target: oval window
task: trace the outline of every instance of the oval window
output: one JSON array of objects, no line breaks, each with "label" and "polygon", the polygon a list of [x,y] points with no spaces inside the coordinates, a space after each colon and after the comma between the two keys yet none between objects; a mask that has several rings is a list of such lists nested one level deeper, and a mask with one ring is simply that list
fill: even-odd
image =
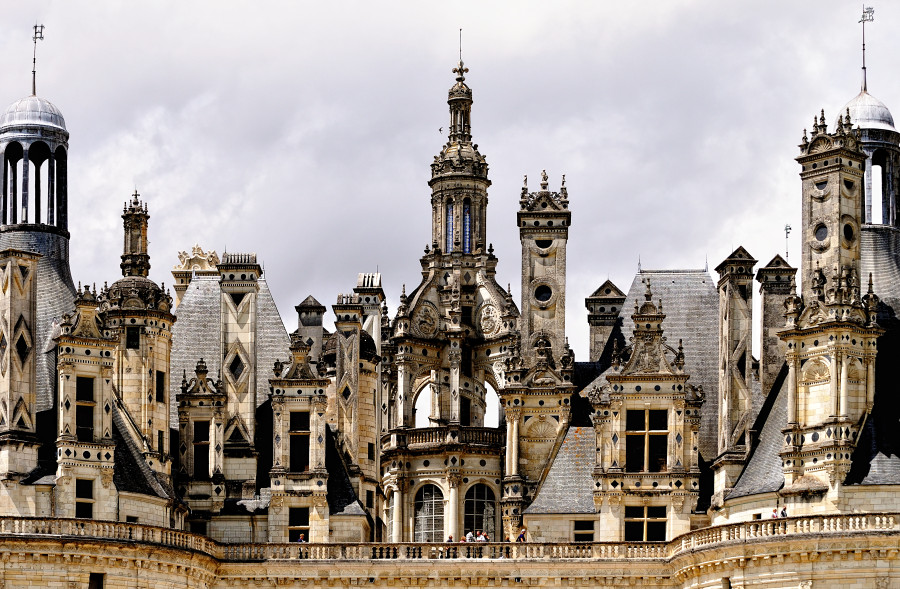
[{"label": "oval window", "polygon": [[827,238],[828,234],[828,228],[824,225],[818,225],[815,230],[815,236],[818,241],[823,241]]},{"label": "oval window", "polygon": [[542,284],[536,288],[534,293],[535,299],[541,302],[545,302],[549,300],[553,294],[552,289],[548,286]]},{"label": "oval window", "polygon": [[855,234],[853,227],[849,224],[845,224],[843,228],[843,232],[845,240],[849,241],[853,241]]}]

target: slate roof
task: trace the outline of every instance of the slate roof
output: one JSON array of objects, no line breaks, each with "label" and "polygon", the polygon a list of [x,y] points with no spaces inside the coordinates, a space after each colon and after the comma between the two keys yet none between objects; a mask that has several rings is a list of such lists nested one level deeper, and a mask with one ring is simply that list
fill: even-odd
[{"label": "slate roof", "polygon": [[345,464],[338,448],[336,438],[329,425],[326,429],[326,468],[328,472],[327,489],[327,499],[330,515],[341,515],[368,516],[353,487]]},{"label": "slate roof", "polygon": [[156,477],[155,473],[148,465],[136,443],[129,433],[129,429],[122,409],[113,403],[112,413],[113,429],[113,438],[116,443],[114,461],[114,472],[113,481],[118,491],[137,493],[165,498],[169,498],[169,494]]},{"label": "slate roof", "polygon": [[594,513],[593,491],[594,483],[592,474],[596,458],[595,444],[596,440],[594,427],[576,427],[572,426],[567,432],[544,482],[541,486],[535,499],[523,513],[527,514],[550,513]]},{"label": "slate roof", "polygon": [[75,291],[69,267],[69,238],[50,230],[42,231],[36,225],[33,230],[0,231],[0,250],[11,248],[42,254],[37,264],[37,296],[36,307],[37,323],[34,327],[33,348],[36,354],[36,374],[37,382],[35,410],[42,411],[57,408],[54,400],[56,385],[56,354],[54,345],[51,351],[45,352],[55,325],[64,313],[74,312]]},{"label": "slate roof", "polygon": [[727,499],[750,495],[777,491],[783,486],[784,480],[781,459],[779,455],[783,444],[783,435],[781,431],[787,424],[787,399],[788,395],[787,366],[783,365],[782,371],[772,387],[778,389],[770,394],[758,417],[755,429],[760,432],[758,439],[751,451],[750,458]]},{"label": "slate roof", "polygon": [[[171,423],[177,423],[177,404],[176,395],[180,394],[183,374],[192,379],[198,359],[203,358],[208,366],[210,377],[217,378],[221,371],[220,292],[218,276],[195,276],[186,290],[178,307],[175,312],[177,319],[173,329],[173,345],[171,354],[170,405]],[[268,399],[269,385],[268,380],[272,375],[272,368],[276,359],[288,360],[290,339],[265,279],[260,277],[257,301],[257,406],[263,403]]]},{"label": "slate roof", "polygon": [[900,353],[900,230],[892,227],[863,225],[860,236],[861,244],[861,283],[866,288],[870,272],[873,280],[873,290],[881,299],[877,321],[886,331],[878,340],[878,355],[876,359],[876,388],[873,409],[860,433],[860,438],[853,455],[851,469],[844,484],[900,484],[900,437],[896,433],[900,424],[900,401],[895,392],[897,383],[900,379],[900,365],[895,361]]},{"label": "slate roof", "polygon": [[[683,340],[685,359],[685,371],[690,377],[690,384],[702,386],[706,398],[702,406],[699,452],[709,462],[717,455],[718,325],[718,305],[719,299],[715,282],[706,270],[673,270],[642,270],[635,276],[620,315],[622,322],[621,331],[627,343],[633,335],[634,326],[631,316],[636,302],[643,302],[646,289],[643,280],[650,278],[654,304],[661,299],[666,317],[662,325],[668,344],[677,348],[679,339]],[[605,381],[605,376],[601,375],[592,383],[601,386]]]},{"label": "slate roof", "polygon": [[[900,438],[896,434],[900,425],[900,400],[892,393],[900,376],[900,368],[896,361],[900,348],[900,319],[896,316],[900,308],[900,230],[885,226],[864,226],[861,232],[861,281],[865,287],[871,272],[874,290],[881,300],[877,322],[887,331],[878,341],[879,352],[876,362],[876,388],[874,408],[862,428],[844,485],[900,484]],[[762,425],[759,440],[728,499],[779,490],[783,484],[780,453],[783,440],[781,430],[787,426],[787,385],[783,373],[775,384],[781,383],[776,400],[762,410],[757,423]]]}]

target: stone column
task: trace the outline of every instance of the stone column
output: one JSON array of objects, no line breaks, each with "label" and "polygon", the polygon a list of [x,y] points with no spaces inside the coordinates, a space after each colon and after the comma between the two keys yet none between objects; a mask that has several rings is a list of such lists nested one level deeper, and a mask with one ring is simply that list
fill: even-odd
[{"label": "stone column", "polygon": [[[273,395],[271,404],[273,415],[273,460],[272,464],[274,469],[279,469],[288,470],[284,457],[284,453],[283,449],[285,445],[290,443],[283,426],[285,408],[283,395]],[[314,423],[313,416],[311,416],[311,423]]]},{"label": "stone column", "polygon": [[521,411],[512,411],[510,417],[512,420],[512,437],[511,441],[508,441],[508,448],[510,448],[512,454],[509,475],[518,475],[519,449],[519,424],[521,413]]},{"label": "stone column", "polygon": [[508,412],[506,415],[506,446],[505,469],[505,474],[508,476],[513,474],[512,461],[513,452],[512,448],[513,436],[513,424],[512,417]]},{"label": "stone column", "polygon": [[875,361],[873,357],[868,357],[865,359],[866,365],[866,410],[870,411],[874,405],[875,383],[875,375],[874,371],[875,365]]},{"label": "stone column", "polygon": [[47,203],[47,224],[54,225],[56,220],[55,217],[56,195],[55,190],[55,156],[51,153],[51,154],[47,161],[48,169],[48,180]]},{"label": "stone column", "polygon": [[21,223],[28,223],[28,215],[29,177],[30,173],[29,166],[29,161],[28,148],[30,147],[26,144],[23,150],[23,167],[21,199]]},{"label": "stone column", "polygon": [[403,534],[403,520],[404,504],[402,486],[399,480],[393,494],[393,501],[394,501],[392,517],[392,538],[393,542],[400,542],[404,541]]},{"label": "stone column", "polygon": [[848,404],[848,397],[849,393],[848,388],[848,371],[849,357],[845,352],[841,357],[840,372],[840,382],[839,405],[838,415],[846,417],[850,416]]},{"label": "stone column", "polygon": [[838,359],[837,357],[839,353],[837,350],[833,350],[829,364],[830,370],[830,376],[829,387],[832,406],[832,416],[837,416],[840,414],[840,410],[838,406],[839,402],[839,395],[838,386],[840,377]]},{"label": "stone column", "polygon": [[320,438],[324,440],[326,436],[326,427],[327,427],[325,415],[327,406],[327,397],[324,395],[316,395],[313,399],[311,415],[311,419],[310,462],[310,467],[315,469],[324,468],[325,462],[325,444],[317,442]]},{"label": "stone column", "polygon": [[[459,541],[459,486],[461,482],[461,476],[458,474],[452,474],[448,476],[449,492],[449,503],[447,512],[445,536],[449,534],[453,536],[454,540]],[[445,538],[441,538],[443,541]]]},{"label": "stone column", "polygon": [[789,369],[788,376],[788,385],[787,420],[789,425],[796,424],[798,423],[797,416],[797,391],[796,370],[795,366],[796,362],[794,358],[788,358],[788,365]]},{"label": "stone column", "polygon": [[396,405],[397,417],[396,427],[410,427],[409,418],[409,410],[411,406],[410,393],[411,395],[411,383],[413,376],[412,371],[412,367],[409,362],[400,362],[398,365],[398,372]]},{"label": "stone column", "polygon": [[450,401],[451,403],[449,421],[458,424],[460,420],[460,375],[461,355],[460,340],[454,339],[451,344],[451,349],[449,354],[450,360]]}]

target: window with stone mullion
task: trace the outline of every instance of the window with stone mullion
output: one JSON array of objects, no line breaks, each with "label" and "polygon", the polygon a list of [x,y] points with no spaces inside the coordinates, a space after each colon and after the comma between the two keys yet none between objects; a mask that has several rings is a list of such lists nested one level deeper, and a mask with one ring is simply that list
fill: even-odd
[{"label": "window with stone mullion", "polygon": [[633,410],[629,409],[626,413],[626,472],[663,472],[667,470],[668,434],[668,414],[666,409],[643,409]]}]

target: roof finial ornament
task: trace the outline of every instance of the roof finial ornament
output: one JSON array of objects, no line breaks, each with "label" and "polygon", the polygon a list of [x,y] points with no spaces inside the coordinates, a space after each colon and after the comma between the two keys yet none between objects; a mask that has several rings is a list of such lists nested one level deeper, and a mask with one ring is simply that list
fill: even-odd
[{"label": "roof finial ornament", "polygon": [[465,79],[464,74],[470,70],[464,66],[461,54],[461,47],[462,27],[459,30],[459,62],[457,67],[452,70],[452,72],[457,74],[456,80],[459,82],[464,82]]},{"label": "roof finial ornament", "polygon": [[863,12],[859,23],[862,23],[862,80],[861,91],[867,92],[866,68],[865,61],[865,22],[874,22],[874,8],[863,5]]},{"label": "roof finial ornament", "polygon": [[542,170],[541,177],[542,178],[541,185],[542,190],[546,191],[548,188],[548,176],[546,172],[546,170]]},{"label": "roof finial ornament", "polygon": [[36,52],[37,40],[44,40],[43,33],[44,25],[35,24],[33,28],[34,29],[33,40],[34,44],[33,59],[32,82],[32,95],[36,97]]}]

